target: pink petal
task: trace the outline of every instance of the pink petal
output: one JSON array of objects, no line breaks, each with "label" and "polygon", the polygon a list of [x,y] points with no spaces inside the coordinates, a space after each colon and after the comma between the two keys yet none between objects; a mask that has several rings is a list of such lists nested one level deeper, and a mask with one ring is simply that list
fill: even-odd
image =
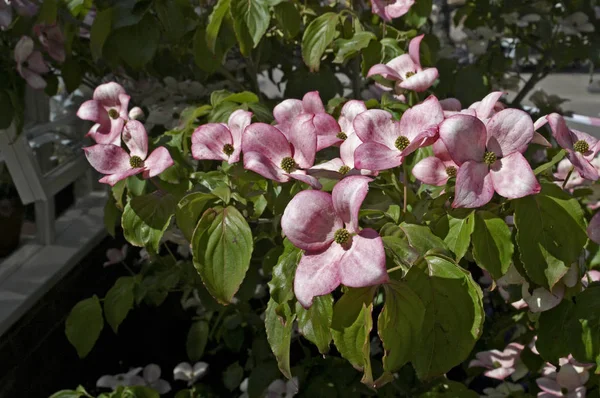
[{"label": "pink petal", "polygon": [[583,154],[573,151],[568,151],[567,156],[568,159],[583,178],[593,181],[599,180],[599,174],[597,169],[585,158]]},{"label": "pink petal", "polygon": [[287,174],[281,169],[280,164],[274,164],[269,158],[258,152],[244,152],[243,162],[245,169],[250,170],[266,178],[279,182],[288,182],[290,178],[288,174]]},{"label": "pink petal", "polygon": [[355,100],[350,100],[344,104],[341,110],[340,116],[338,119],[338,123],[341,129],[348,137],[354,133],[353,122],[357,115],[367,110],[367,109],[363,101]]},{"label": "pink petal", "polygon": [[40,51],[33,51],[27,60],[28,64],[27,70],[28,69],[37,74],[44,74],[50,71]]},{"label": "pink petal", "polygon": [[443,110],[445,111],[460,112],[462,108],[462,106],[459,100],[455,98],[449,98],[445,99],[439,100],[439,102]]},{"label": "pink petal", "polygon": [[363,142],[373,141],[385,145],[390,149],[395,148],[395,141],[401,133],[399,123],[394,123],[392,120],[392,115],[387,111],[376,109],[371,110],[367,110],[356,117],[353,124],[356,133]]},{"label": "pink petal", "polygon": [[129,111],[128,116],[128,118],[134,120],[144,119],[145,115],[143,111],[140,107],[134,107]]},{"label": "pink petal", "polygon": [[[250,125],[246,128],[242,138],[242,150],[244,154],[251,152],[257,152],[270,161],[274,165],[279,168],[281,167],[281,161],[286,157],[292,157],[292,153],[290,144],[281,131],[270,125],[263,123],[255,123]],[[246,160],[244,158],[244,164],[246,168]]]},{"label": "pink petal", "polygon": [[500,157],[509,155],[516,152],[523,153],[527,148],[528,144],[532,141],[534,132],[533,123],[530,116],[526,112],[515,109],[505,109],[495,114],[486,124],[487,130],[487,148],[495,153]]},{"label": "pink petal", "polygon": [[322,188],[322,186],[318,179],[311,175],[308,175],[305,170],[296,170],[291,173],[286,173],[285,175],[299,181],[303,182],[307,184],[313,188],[318,190]]},{"label": "pink petal", "polygon": [[408,138],[411,143],[424,131],[429,130],[433,131],[433,134],[437,133],[438,125],[444,120],[444,116],[442,108],[435,96],[429,96],[426,100],[421,103],[410,108],[404,112],[400,121],[400,130],[402,135]]},{"label": "pink petal", "polygon": [[318,252],[306,252],[302,257],[297,267],[294,279],[294,292],[298,301],[304,308],[311,307],[314,297],[330,293],[340,284],[341,280],[340,276],[339,263],[342,257],[345,253],[344,249],[338,244],[333,244],[325,250]]},{"label": "pink petal", "polygon": [[160,174],[165,170],[170,167],[174,164],[173,160],[168,150],[164,147],[158,147],[152,152],[144,162],[145,167],[144,174],[144,178],[151,178]]},{"label": "pink petal", "polygon": [[339,172],[340,168],[345,165],[343,161],[339,158],[335,158],[331,160],[314,166],[307,170],[307,174],[321,178],[339,179],[343,176]]},{"label": "pink petal", "polygon": [[487,164],[473,161],[467,161],[460,166],[457,174],[455,191],[455,196],[452,207],[456,208],[459,207],[474,208],[482,206],[489,202],[492,198],[494,193],[494,188]]},{"label": "pink petal", "polygon": [[511,199],[521,198],[528,195],[540,193],[541,188],[529,164],[522,154],[518,152],[515,152],[510,155],[500,159],[495,162],[490,169],[490,175],[495,191],[502,196]]},{"label": "pink petal", "polygon": [[540,389],[554,396],[562,396],[561,388],[557,381],[552,379],[548,377],[536,378],[536,382]]},{"label": "pink petal", "polygon": [[231,135],[233,142],[234,151],[230,157],[230,163],[238,162],[242,147],[242,139],[243,133],[246,127],[251,124],[252,112],[245,111],[240,109],[233,112],[230,116],[228,120],[228,124]]},{"label": "pink petal", "polygon": [[305,113],[310,113],[315,114],[320,113],[324,113],[325,109],[319,95],[319,91],[313,91],[305,94],[302,100],[303,109]]},{"label": "pink petal", "polygon": [[287,99],[278,104],[273,110],[273,114],[276,121],[280,124],[286,124],[291,122],[293,118],[303,113],[304,111],[303,105],[301,100],[295,99]]},{"label": "pink petal", "polygon": [[373,179],[363,176],[350,176],[337,183],[334,187],[332,192],[333,204],[336,213],[344,222],[347,230],[351,233],[357,233],[359,230],[358,221],[359,211],[368,191],[368,184]]},{"label": "pink petal", "polygon": [[432,149],[435,156],[444,162],[450,162],[454,163],[446,146],[443,141],[444,140],[439,139],[432,145]]},{"label": "pink petal", "polygon": [[485,97],[474,108],[476,112],[478,118],[482,119],[486,119],[492,116],[495,106],[499,99],[503,96],[504,92],[500,91],[496,91],[489,94]]},{"label": "pink petal", "polygon": [[548,123],[547,116],[542,116],[535,121],[534,126],[534,130],[536,130],[536,131]]},{"label": "pink petal", "polygon": [[118,98],[119,102],[118,108],[119,114],[120,117],[126,120],[127,120],[128,116],[128,111],[130,99],[131,98],[129,95],[125,94],[119,94]]},{"label": "pink petal", "polygon": [[[541,145],[547,147],[552,147],[552,144],[542,135],[536,131],[535,133],[534,131],[534,135],[532,140],[531,143]],[[534,130],[535,128],[535,123],[534,125]]]},{"label": "pink petal", "polygon": [[146,159],[148,151],[148,136],[145,128],[143,124],[136,120],[131,120],[125,125],[122,137],[124,142],[130,151],[130,156],[139,156],[142,160]]},{"label": "pink petal", "polygon": [[346,165],[351,168],[355,168],[354,155],[356,149],[363,143],[360,139],[357,134],[353,133],[348,135],[347,139],[341,144],[340,149],[340,156],[344,163]]},{"label": "pink petal", "polygon": [[330,115],[325,113],[314,114],[313,122],[316,134],[317,134],[317,152],[323,149],[342,142],[343,140],[336,136],[342,131],[336,120]]},{"label": "pink petal", "polygon": [[210,123],[197,127],[192,135],[192,145],[191,149],[193,158],[201,160],[224,160],[234,164],[240,158],[238,153],[238,159],[230,159],[230,157],[223,152],[225,145],[232,145],[235,151],[236,148],[233,142],[232,134],[228,128],[222,124],[218,123]]},{"label": "pink petal", "polygon": [[558,143],[562,148],[569,149],[573,149],[573,137],[570,132],[563,117],[556,113],[552,113],[546,117],[552,131],[554,137]]},{"label": "pink petal", "polygon": [[34,48],[34,42],[30,37],[26,36],[22,36],[15,46],[14,55],[15,60],[17,64],[21,64],[27,60],[32,53]]},{"label": "pink petal", "polygon": [[400,151],[396,150],[393,150],[386,146],[375,142],[365,142],[356,149],[354,162],[357,169],[378,171],[390,169],[398,166],[402,164],[403,158]]},{"label": "pink petal", "polygon": [[414,4],[415,0],[395,0],[392,4],[388,4],[385,8],[386,15],[391,19],[397,18],[403,16],[409,11],[410,7]]},{"label": "pink petal", "polygon": [[515,369],[513,368],[507,368],[501,367],[495,369],[484,371],[484,375],[491,378],[499,380],[503,380],[507,377],[514,373]]},{"label": "pink petal", "polygon": [[108,107],[120,107],[119,95],[122,94],[126,94],[126,93],[123,87],[117,83],[113,82],[109,82],[98,86],[95,90],[93,95],[93,99],[102,103],[103,106]]},{"label": "pink petal", "polygon": [[409,54],[414,63],[418,65],[421,65],[420,60],[420,46],[421,42],[424,37],[424,33],[420,35],[415,37],[410,41],[409,46]]},{"label": "pink petal", "polygon": [[594,137],[586,133],[573,129],[571,133],[575,142],[578,141],[584,141],[589,145],[589,150],[584,154],[587,159],[590,160],[596,156],[598,149],[598,145],[599,141]]},{"label": "pink petal", "polygon": [[304,250],[315,251],[324,250],[333,242],[334,234],[338,229],[343,228],[343,222],[336,213],[331,195],[322,191],[310,190],[300,191],[288,204],[281,219],[282,231],[295,246]]},{"label": "pink petal", "polygon": [[433,85],[439,75],[437,68],[426,68],[426,69],[418,71],[413,75],[407,78],[403,81],[397,83],[396,85],[401,88],[418,92],[422,92],[425,91]]},{"label": "pink petal", "polygon": [[452,158],[459,166],[466,161],[470,161],[481,162],[485,153],[486,133],[485,125],[477,118],[472,116],[462,114],[458,114],[448,118],[441,123],[439,127],[439,134]]},{"label": "pink petal", "polygon": [[556,375],[556,380],[560,386],[566,388],[570,391],[572,391],[579,387],[583,384],[579,373],[572,364],[566,364],[561,366],[559,371]]},{"label": "pink petal", "polygon": [[[346,286],[353,287],[362,287],[376,285],[388,282],[389,279],[386,267],[385,253],[382,240],[378,233],[374,229],[367,228],[362,230],[359,234],[353,236],[351,246],[345,253],[340,261],[340,271],[341,283]],[[333,242],[332,246],[338,245]],[[341,181],[346,181],[348,178]]]},{"label": "pink petal", "polygon": [[395,70],[384,64],[376,64],[370,68],[366,77],[370,77],[376,75],[381,75],[384,79],[391,80],[401,80],[402,78]]},{"label": "pink petal", "polygon": [[125,122],[121,117],[117,119],[110,119],[108,125],[96,124],[92,128],[88,134],[96,143],[101,144],[105,144],[120,145],[121,141],[121,133],[123,129]]},{"label": "pink petal", "polygon": [[402,80],[406,79],[406,75],[408,72],[415,73],[421,71],[421,66],[415,63],[409,54],[403,54],[389,61],[386,65],[396,72],[400,76]]},{"label": "pink petal", "polygon": [[131,169],[130,160],[129,155],[120,146],[97,144],[89,147],[83,148],[86,157],[92,167],[99,172],[103,174],[113,174]]},{"label": "pink petal", "polygon": [[[600,212],[599,210],[592,218],[587,229],[587,232],[589,239],[598,244],[600,244]],[[591,270],[590,273],[592,272]]]},{"label": "pink petal", "polygon": [[293,157],[297,164],[301,168],[309,168],[314,164],[317,148],[317,135],[313,120],[315,116],[312,114],[305,113],[295,117],[290,124],[290,129],[288,135],[288,139],[294,150],[294,154]]},{"label": "pink petal", "polygon": [[440,159],[436,157],[428,157],[418,162],[413,168],[412,173],[416,178],[425,183],[430,185],[441,186],[445,185],[449,178],[448,174],[446,172],[446,167]]},{"label": "pink petal", "polygon": [[133,168],[135,169],[130,169],[113,174],[107,175],[100,179],[98,182],[108,184],[113,187],[116,183],[129,177],[140,173],[145,170],[142,168]]},{"label": "pink petal", "polygon": [[110,124],[110,119],[106,110],[99,101],[92,100],[88,100],[83,103],[80,107],[77,112],[77,116],[82,119],[96,122],[101,124],[106,125]]},{"label": "pink petal", "polygon": [[42,89],[46,87],[46,81],[38,74],[34,72],[27,68],[21,68],[20,73],[23,78],[27,81],[28,85],[37,90]]}]

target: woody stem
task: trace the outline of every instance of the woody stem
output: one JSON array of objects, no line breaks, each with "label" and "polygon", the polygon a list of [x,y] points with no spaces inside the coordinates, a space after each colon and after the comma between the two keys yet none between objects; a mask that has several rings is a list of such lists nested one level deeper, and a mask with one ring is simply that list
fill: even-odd
[{"label": "woody stem", "polygon": [[407,206],[408,186],[408,176],[406,168],[406,166],[403,162],[403,186],[404,184],[403,191],[403,211],[405,214],[407,210]]}]

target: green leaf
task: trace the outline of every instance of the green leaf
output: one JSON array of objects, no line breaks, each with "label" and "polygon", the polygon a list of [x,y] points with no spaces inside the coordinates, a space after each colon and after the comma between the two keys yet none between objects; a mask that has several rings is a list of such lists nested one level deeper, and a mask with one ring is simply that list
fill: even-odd
[{"label": "green leaf", "polygon": [[399,226],[406,235],[411,246],[415,248],[420,254],[425,254],[427,251],[435,249],[440,250],[447,250],[447,247],[444,241],[433,233],[428,226],[409,224],[404,222]]},{"label": "green leaf", "polygon": [[[600,363],[600,318],[598,315],[598,308],[600,308],[600,283],[593,283],[587,287],[584,291],[578,294],[575,299],[575,304],[570,315],[565,335],[569,337],[566,340],[570,352],[577,361],[584,363]],[[557,318],[554,322],[558,322]]]},{"label": "green leaf", "polygon": [[224,385],[229,391],[233,391],[239,387],[242,381],[244,374],[244,369],[240,366],[239,362],[234,362],[224,371],[222,376]]},{"label": "green leaf", "polygon": [[154,2],[154,6],[157,16],[163,27],[163,31],[167,37],[172,42],[176,42],[184,36],[186,32],[186,23],[182,8],[180,6],[177,1],[169,0],[160,0]]},{"label": "green leaf", "polygon": [[516,240],[519,247],[520,258],[529,279],[539,285],[550,288],[562,278],[571,264],[577,260],[587,241],[585,222],[583,211],[577,200],[573,198],[553,183],[543,183],[541,193],[518,199],[513,201],[515,209],[514,220],[517,231]]},{"label": "green leaf", "polygon": [[196,31],[193,40],[193,50],[194,60],[197,66],[203,71],[209,73],[215,72],[221,65],[225,57],[225,53],[222,49],[219,41],[217,41],[214,51],[212,51],[208,48],[206,40],[206,31],[200,26]]},{"label": "green leaf", "polygon": [[170,194],[164,194],[156,191],[149,194],[132,198],[125,208],[123,214],[121,223],[125,237],[131,245],[142,247],[158,252],[160,240],[168,226],[176,208],[176,199]]},{"label": "green leaf", "polygon": [[126,317],[129,311],[133,308],[134,298],[134,288],[136,283],[135,278],[130,276],[128,277],[120,277],[106,294],[104,304],[104,312],[107,321],[116,334],[118,331],[118,327]]},{"label": "green leaf", "polygon": [[4,90],[0,90],[0,109],[2,109],[2,112],[0,112],[0,129],[7,129],[11,124],[13,119],[14,109],[11,99],[8,93]]},{"label": "green leaf", "polygon": [[534,170],[534,175],[538,175],[549,169],[550,169],[564,158],[567,153],[564,149],[561,149],[550,161],[539,166]]},{"label": "green leaf", "polygon": [[456,261],[459,261],[463,258],[467,251],[471,242],[471,235],[475,227],[474,212],[470,210],[466,213],[463,211],[454,211],[448,214],[448,219],[449,229],[444,241],[448,247],[455,255]]},{"label": "green leaf", "polygon": [[363,49],[369,46],[369,43],[377,38],[374,33],[364,31],[355,33],[353,37],[349,39],[337,39],[334,43],[336,50],[336,56],[333,62],[336,63],[343,63],[359,53]]},{"label": "green leaf", "polygon": [[282,2],[274,7],[274,15],[278,26],[282,31],[286,39],[292,39],[297,36],[301,29],[301,15],[293,3],[289,2]]},{"label": "green leaf", "polygon": [[42,2],[41,1],[41,5],[39,9],[37,18],[38,22],[44,24],[51,25],[55,23],[57,18],[58,5],[57,0],[46,0]]},{"label": "green leaf", "polygon": [[474,232],[472,237],[473,245],[473,255],[478,266],[488,271],[493,279],[497,280],[506,273],[512,261],[514,247],[511,236],[511,232],[504,220],[498,217],[494,214],[486,211],[476,211]]},{"label": "green leaf", "polygon": [[113,16],[112,13],[112,7],[101,11],[98,11],[92,25],[90,33],[90,48],[93,59],[96,61],[101,58],[104,45],[111,31],[112,21]]},{"label": "green leaf", "polygon": [[282,304],[294,298],[293,287],[293,280],[296,268],[302,254],[301,250],[295,247],[289,240],[285,239],[284,242],[284,251],[280,256],[272,272],[272,279],[268,284],[270,292],[270,296],[277,304]]},{"label": "green leaf", "polygon": [[283,375],[291,380],[290,357],[290,348],[292,329],[296,315],[292,313],[289,303],[278,304],[275,300],[270,299],[268,303],[265,318],[265,327],[269,344],[277,360],[278,366]]},{"label": "green leaf", "polygon": [[302,41],[302,56],[305,63],[311,71],[315,72],[319,71],[321,59],[326,49],[334,40],[336,33],[336,29],[339,18],[338,14],[334,13],[328,12],[315,19],[309,24],[304,33]]},{"label": "green leaf", "polygon": [[333,297],[329,294],[327,295],[315,297],[312,305],[309,309],[305,309],[300,303],[296,303],[296,310],[299,332],[306,338],[317,346],[321,354],[326,354],[329,350],[329,346],[332,339],[330,329],[333,312]]},{"label": "green leaf", "polygon": [[[249,55],[251,48],[255,48],[259,43],[268,28],[270,20],[269,7],[264,0],[231,0],[230,8],[232,17],[234,21],[234,30],[240,44],[240,49],[245,56]],[[246,43],[248,37],[250,40],[249,47]]]},{"label": "green leaf", "polygon": [[209,331],[209,324],[205,321],[198,321],[193,323],[189,330],[187,335],[186,346],[186,350],[189,360],[194,362],[200,360],[204,354],[205,348],[207,343]]},{"label": "green leaf", "polygon": [[111,195],[108,199],[105,205],[104,210],[104,224],[107,231],[112,237],[115,237],[116,231],[116,227],[119,223],[121,216],[121,211],[117,208],[116,203],[114,199]]},{"label": "green leaf", "polygon": [[568,356],[570,352],[568,342],[571,337],[568,328],[574,305],[572,301],[568,300],[563,300],[558,306],[551,309],[540,314],[537,332],[538,337],[535,344],[536,349],[545,360],[554,364],[558,364],[559,358]]},{"label": "green leaf", "polygon": [[79,357],[83,358],[88,355],[100,335],[104,325],[102,314],[102,309],[98,298],[95,294],[93,297],[80,301],[74,306],[66,320],[65,331],[68,340],[75,348]]},{"label": "green leaf", "polygon": [[429,379],[443,374],[467,358],[482,331],[484,316],[481,290],[469,273],[448,259],[437,255],[426,255],[424,260],[414,265],[407,274],[406,281],[413,291],[418,295],[425,307],[425,314],[420,342],[416,347],[414,359],[411,361],[420,379]]},{"label": "green leaf", "polygon": [[219,90],[211,92],[211,106],[215,107],[224,102],[232,102],[240,104],[247,103],[255,103],[259,101],[259,99],[257,95],[251,92],[247,91],[236,93],[232,93],[226,90]]},{"label": "green leaf", "polygon": [[147,63],[151,61],[156,52],[161,33],[158,27],[157,21],[150,14],[146,14],[138,24],[121,28],[113,32],[110,36],[108,45],[114,46],[119,57],[128,65],[132,68],[138,70],[143,68]]},{"label": "green leaf", "polygon": [[180,200],[175,211],[175,219],[177,225],[187,240],[191,242],[194,231],[201,216],[208,204],[212,201],[216,199],[215,196],[209,193],[195,192],[187,195]]},{"label": "green leaf", "polygon": [[369,335],[372,328],[372,320],[371,315],[373,307],[373,296],[376,288],[372,287],[366,287],[364,288],[349,288],[347,292],[334,304],[331,332],[336,347],[342,356],[356,369],[364,372],[362,381],[368,384],[372,384],[372,379],[370,359],[370,340]]},{"label": "green leaf", "polygon": [[230,8],[231,0],[219,0],[212,10],[206,30],[206,43],[209,50],[214,53],[216,47],[216,43],[219,33],[223,19],[228,12]]},{"label": "green leaf", "polygon": [[404,21],[410,26],[417,29],[424,25],[431,14],[432,10],[433,0],[416,0],[414,5],[410,9],[408,13],[403,17]]},{"label": "green leaf", "polygon": [[61,390],[51,395],[49,398],[76,398],[87,397],[90,395],[85,394],[85,393],[74,390]]},{"label": "green leaf", "polygon": [[408,362],[417,354],[416,350],[420,341],[421,336],[425,331],[422,327],[425,314],[425,308],[419,297],[406,283],[393,280],[384,286],[386,294],[384,307],[378,318],[378,330],[384,349],[383,365],[386,372],[392,373],[397,371]]},{"label": "green leaf", "polygon": [[68,57],[61,67],[61,72],[64,83],[67,90],[70,93],[76,90],[80,86],[82,79],[83,73],[79,64],[73,57]]},{"label": "green leaf", "polygon": [[226,208],[217,207],[207,210],[200,220],[192,238],[192,249],[195,266],[207,289],[215,299],[223,304],[229,304],[239,288],[248,270],[253,249],[253,242],[252,233],[245,219],[236,208],[230,206]]},{"label": "green leaf", "polygon": [[160,394],[151,388],[144,386],[134,386],[130,387],[125,387],[121,396],[123,398],[160,398]]}]

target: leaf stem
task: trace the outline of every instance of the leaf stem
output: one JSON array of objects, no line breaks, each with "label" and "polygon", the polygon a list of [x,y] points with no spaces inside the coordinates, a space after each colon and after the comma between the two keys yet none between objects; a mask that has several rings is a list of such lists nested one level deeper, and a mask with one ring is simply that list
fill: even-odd
[{"label": "leaf stem", "polygon": [[403,211],[406,215],[407,210],[407,206],[408,186],[408,177],[407,172],[406,165],[404,162],[402,166],[403,168],[403,186],[404,184],[403,193]]},{"label": "leaf stem", "polygon": [[567,183],[570,178],[572,173],[574,170],[574,166],[572,166],[569,171],[566,177],[563,182],[562,187],[563,191],[565,188]]}]

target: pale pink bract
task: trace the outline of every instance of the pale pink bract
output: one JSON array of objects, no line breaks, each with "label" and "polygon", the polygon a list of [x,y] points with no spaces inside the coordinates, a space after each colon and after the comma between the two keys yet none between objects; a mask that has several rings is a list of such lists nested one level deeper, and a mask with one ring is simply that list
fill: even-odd
[{"label": "pale pink bract", "polygon": [[372,13],[378,15],[385,21],[390,21],[395,18],[398,18],[406,14],[414,4],[416,0],[372,0]]},{"label": "pale pink bract", "polygon": [[16,45],[14,52],[14,57],[17,64],[17,71],[27,82],[33,89],[42,89],[46,87],[46,81],[40,76],[50,71],[46,64],[40,51],[34,50],[34,42],[29,36],[23,36]]}]

